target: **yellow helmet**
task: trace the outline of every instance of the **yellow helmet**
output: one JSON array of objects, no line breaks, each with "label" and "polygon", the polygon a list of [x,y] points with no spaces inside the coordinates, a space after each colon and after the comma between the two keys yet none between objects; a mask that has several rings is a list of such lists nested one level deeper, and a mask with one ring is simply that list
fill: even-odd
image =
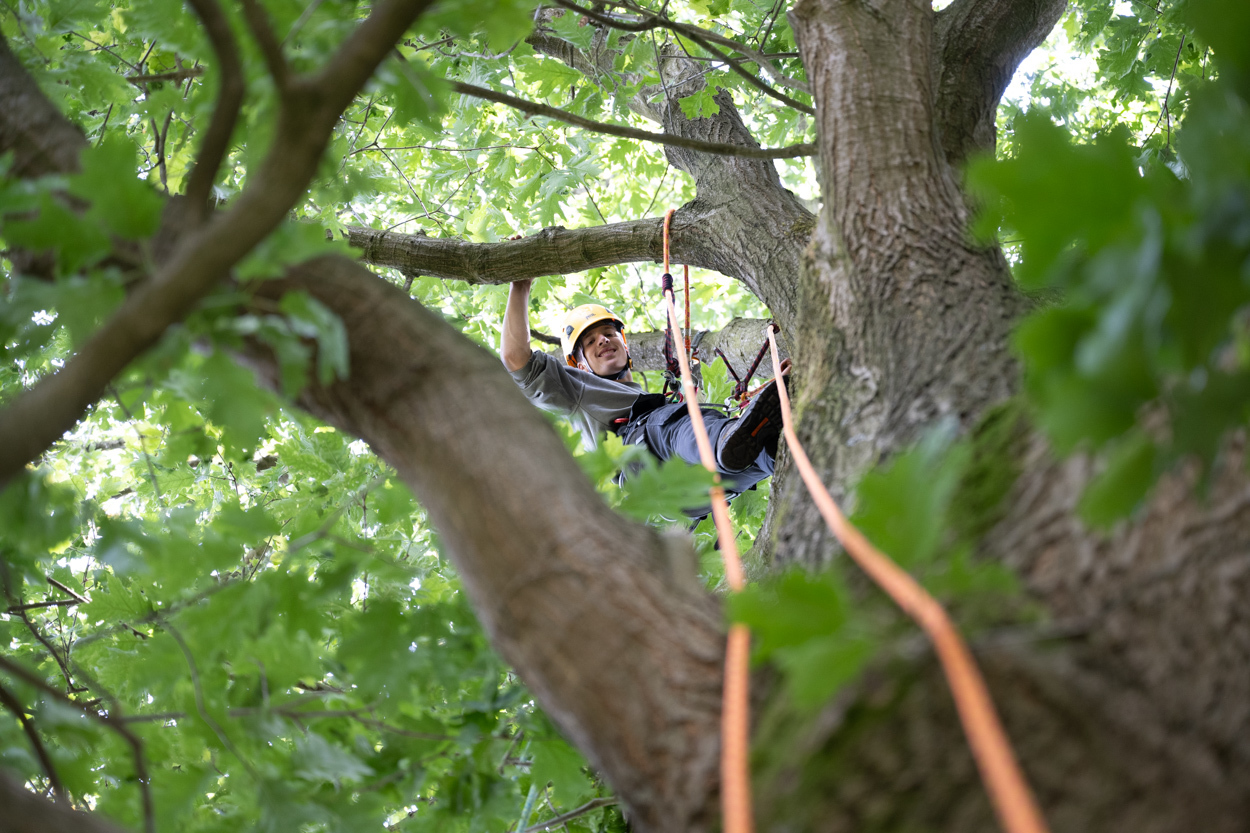
[{"label": "yellow helmet", "polygon": [[585,304],[570,310],[565,316],[560,333],[562,350],[568,365],[576,367],[578,363],[575,357],[578,340],[587,329],[603,321],[612,321],[621,333],[624,341],[624,324],[622,320],[605,307],[597,304]]}]

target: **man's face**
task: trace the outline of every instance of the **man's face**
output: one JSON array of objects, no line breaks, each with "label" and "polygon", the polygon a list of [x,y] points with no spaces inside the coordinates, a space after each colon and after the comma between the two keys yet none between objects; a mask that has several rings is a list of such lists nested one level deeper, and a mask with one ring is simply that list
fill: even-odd
[{"label": "man's face", "polygon": [[629,360],[627,348],[621,334],[611,321],[603,321],[586,330],[579,339],[580,366],[600,376],[611,376],[626,368]]}]

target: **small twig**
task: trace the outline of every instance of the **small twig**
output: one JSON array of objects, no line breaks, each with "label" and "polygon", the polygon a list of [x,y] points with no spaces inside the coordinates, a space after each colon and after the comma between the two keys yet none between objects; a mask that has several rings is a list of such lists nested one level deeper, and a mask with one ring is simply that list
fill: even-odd
[{"label": "small twig", "polygon": [[602,807],[616,805],[620,801],[615,797],[602,797],[596,798],[577,808],[564,814],[540,823],[524,828],[523,833],[537,833],[565,823]]},{"label": "small twig", "polygon": [[[135,417],[123,401],[120,394],[113,385],[109,384],[106,388],[112,395],[134,430],[139,444],[140,449],[144,456],[149,475],[157,500],[164,502],[152,459],[146,448],[146,444],[142,434],[134,423]],[[163,172],[164,163],[162,158],[161,164]]]},{"label": "small twig", "polygon": [[25,708],[7,688],[0,686],[0,702],[17,717],[50,784],[57,801],[64,804],[70,804],[67,792],[35,727],[31,718],[27,716]]},{"label": "small twig", "polygon": [[91,600],[79,594],[69,587],[52,577],[46,576],[46,580],[48,584],[64,592],[82,604],[90,603]]},{"label": "small twig", "polygon": [[22,611],[47,608],[52,607],[73,606],[80,603],[76,600],[71,599],[67,600],[57,600],[32,603],[28,603],[11,606],[5,610],[9,614],[16,614]]},{"label": "small twig", "polygon": [[293,37],[298,33],[325,0],[312,0],[292,26],[282,40],[282,45],[284,45]]},{"label": "small twig", "polygon": [[545,343],[558,346],[561,344],[561,338],[541,332],[531,328],[530,333],[531,339]]},{"label": "small twig", "polygon": [[[666,17],[664,11],[633,23],[618,20],[578,5],[570,0],[552,0],[555,4],[576,12],[595,22],[608,27],[631,32],[641,32],[662,28],[684,36],[716,55],[722,55],[721,60],[733,61],[709,45],[713,42],[729,48],[743,55],[745,60],[755,63],[779,84],[801,92],[811,94],[808,85],[790,78],[781,73],[772,65],[767,56],[742,44],[711,31],[695,26],[674,21]],[[806,107],[768,87],[765,91],[771,95],[782,96],[791,106]],[[756,79],[753,83],[763,89],[767,87]]]},{"label": "small twig", "polygon": [[668,133],[655,133],[625,126],[594,121],[560,109],[514,97],[503,93],[458,81],[452,81],[448,83],[456,92],[509,106],[531,115],[547,117],[604,134],[657,143],[720,155],[765,159],[777,159],[794,158],[815,155],[815,145],[811,143],[796,144],[780,148],[763,148],[732,144],[702,141]]},{"label": "small twig", "polygon": [[3,586],[3,591],[10,604],[9,610],[18,616],[30,632],[52,657],[60,669],[66,684],[67,690],[71,693],[77,693],[86,690],[75,685],[66,661],[51,642],[28,616],[22,602],[13,591],[11,576],[7,562],[0,558],[0,582]]}]

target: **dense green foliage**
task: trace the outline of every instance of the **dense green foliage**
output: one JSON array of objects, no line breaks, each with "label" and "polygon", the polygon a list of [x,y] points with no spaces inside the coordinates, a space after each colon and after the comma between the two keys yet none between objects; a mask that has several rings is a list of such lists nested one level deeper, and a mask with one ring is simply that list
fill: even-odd
[{"label": "dense green foliage", "polygon": [[[227,357],[242,336],[259,336],[282,357],[284,394],[347,372],[341,324],[307,296],[289,295],[272,315],[237,316],[234,295],[223,289],[123,375],[77,427],[0,498],[6,659],[34,672],[43,689],[6,671],[0,682],[28,711],[70,796],[137,830],[143,823],[139,762],[122,734],[83,714],[104,709],[139,739],[159,830],[516,829],[608,794],[490,649],[418,504],[367,448],[291,409]],[[1245,424],[1250,385],[1248,138],[1245,12],[1234,3],[1150,7],[1081,0],[1055,36],[1095,64],[1084,77],[1055,60],[1032,80],[1030,116],[1014,104],[1003,109],[1004,161],[980,165],[970,174],[1016,249],[1019,282],[1055,297],[1019,330],[1029,410],[1061,451],[1104,451],[1108,465],[1084,504],[1091,520],[1108,522],[1133,509],[1158,474],[1195,452],[1209,462],[1228,428]],[[446,93],[446,77],[509,90],[603,121],[644,123],[625,108],[630,97],[659,81],[656,64],[672,34],[609,35],[614,65],[595,84],[526,44],[533,3],[476,0],[435,8],[343,116],[321,171],[300,208],[238,271],[253,280],[329,247],[321,229],[357,224],[488,242],[554,224],[590,225],[656,214],[694,196],[691,180],[667,166],[658,147],[606,138]],[[45,91],[90,140],[78,176],[5,184],[0,192],[4,244],[56,251],[55,281],[6,276],[0,314],[0,405],[55,369],[119,302],[134,274],[108,258],[116,239],[144,240],[169,195],[180,192],[217,93],[213,54],[195,19],[178,1],[35,0],[0,10],[0,29]],[[973,562],[972,550],[1015,474],[1008,450],[1020,422],[1011,406],[960,442],[937,429],[928,442],[868,476],[858,491],[855,520],[975,627],[1017,615],[1009,576]],[[834,576],[787,576],[738,598],[733,613],[756,627],[759,657],[775,659],[800,706],[818,704],[901,630],[896,617]],[[621,512],[658,522],[697,502],[708,481],[699,469],[650,466],[622,489],[611,478],[637,451],[609,443],[580,459]],[[636,331],[657,328],[656,270],[621,266],[535,282],[539,317],[591,298],[613,305]],[[781,71],[803,77],[782,5],[737,0],[669,5],[669,13],[772,52]],[[217,196],[225,204],[244,186],[273,133],[274,94],[258,49],[235,17],[249,93]],[[317,67],[368,10],[364,3],[265,3],[295,68]],[[385,274],[480,343],[497,344],[506,288]],[[714,90],[728,89],[763,145],[811,139],[806,120],[720,68],[683,105],[694,115],[715,108]],[[737,283],[696,273],[695,326],[712,327],[762,309]],[[52,786],[18,720],[0,719],[0,762],[43,791]],[[764,487],[734,502],[745,545],[757,533],[768,497]],[[596,31],[572,13],[544,17],[553,34],[588,48]],[[620,811],[606,806],[569,823],[569,830],[622,830]],[[779,162],[784,181],[806,198],[817,192],[808,164]],[[720,579],[707,524],[695,530],[709,586]],[[703,368],[711,400],[728,393],[723,369]],[[90,204],[80,215],[55,195],[64,189]]]},{"label": "dense green foliage", "polygon": [[[1114,67],[1124,85],[1116,90],[1122,101],[1133,97],[1160,41],[1176,41],[1176,77],[1168,81],[1172,112],[1185,112],[1185,124],[1160,147],[1156,131],[1142,140],[1123,125],[1105,124],[1089,144],[1077,144],[1040,109],[1014,119],[1011,159],[976,164],[969,173],[973,186],[998,209],[987,216],[1021,244],[1015,275],[1024,289],[1050,291],[1057,302],[1047,303],[1019,326],[1015,343],[1025,367],[1026,398],[1058,452],[1103,451],[1106,467],[1085,493],[1081,512],[1092,524],[1109,524],[1138,506],[1159,475],[1194,457],[1209,474],[1229,430],[1245,425],[1250,414],[1250,176],[1250,88],[1243,68],[1250,57],[1250,18],[1238,4],[1196,2],[1150,21],[1160,35],[1151,47],[1125,38],[1124,30],[1142,31],[1122,16],[1109,23],[1098,65]],[[1221,78],[1203,84],[1197,70],[1209,75],[1219,67]],[[1218,51],[1215,62],[1205,60],[1212,46]]]}]

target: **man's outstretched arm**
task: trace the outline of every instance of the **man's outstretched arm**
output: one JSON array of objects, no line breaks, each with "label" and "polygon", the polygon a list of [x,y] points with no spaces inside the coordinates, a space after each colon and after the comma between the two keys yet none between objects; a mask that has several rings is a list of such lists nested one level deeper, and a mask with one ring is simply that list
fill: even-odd
[{"label": "man's outstretched arm", "polygon": [[532,280],[519,280],[511,284],[502,328],[501,357],[506,368],[512,372],[522,369],[529,361],[531,354],[528,309]]}]

